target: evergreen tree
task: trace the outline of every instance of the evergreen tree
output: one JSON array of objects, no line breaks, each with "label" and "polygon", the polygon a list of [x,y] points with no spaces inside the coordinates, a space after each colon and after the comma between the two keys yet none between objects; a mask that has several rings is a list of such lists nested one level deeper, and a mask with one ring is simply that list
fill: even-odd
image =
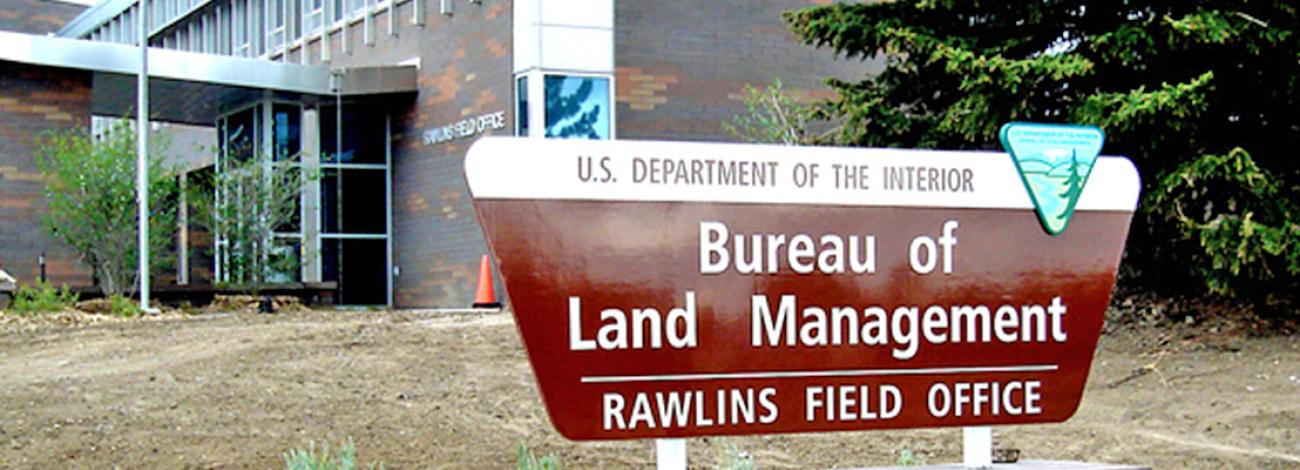
[{"label": "evergreen tree", "polygon": [[1082,178],[1079,174],[1080,168],[1076,153],[1072,151],[1071,160],[1068,169],[1068,174],[1066,178],[1064,191],[1058,196],[1067,199],[1075,197],[1081,193],[1083,184]]},{"label": "evergreen tree", "polygon": [[1051,0],[1035,2],[967,2],[920,0],[819,6],[786,13],[786,21],[807,44],[831,48],[847,58],[884,61],[884,71],[857,81],[828,80],[838,97],[819,104],[819,116],[844,122],[833,143],[848,145],[996,150],[999,125],[1012,120],[1099,125],[1108,135],[1105,153],[1124,155],[1134,160],[1145,182],[1142,214],[1131,232],[1129,266],[1157,275],[1147,279],[1180,282],[1168,266],[1188,266],[1214,290],[1225,293],[1275,283],[1294,286],[1300,271],[1300,212],[1295,201],[1300,174],[1292,157],[1300,141],[1300,7],[1288,1]]}]

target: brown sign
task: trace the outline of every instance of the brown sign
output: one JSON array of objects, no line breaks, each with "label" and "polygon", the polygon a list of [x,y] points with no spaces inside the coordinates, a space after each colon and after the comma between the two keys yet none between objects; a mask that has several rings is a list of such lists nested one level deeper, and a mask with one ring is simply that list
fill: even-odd
[{"label": "brown sign", "polygon": [[1099,157],[1066,232],[1052,237],[1042,228],[1011,161],[1003,154],[615,141],[605,142],[484,138],[469,151],[466,172],[476,209],[499,269],[552,422],[569,439],[583,440],[1060,422],[1070,417],[1079,405],[1137,197],[1139,179],[1125,158]]}]

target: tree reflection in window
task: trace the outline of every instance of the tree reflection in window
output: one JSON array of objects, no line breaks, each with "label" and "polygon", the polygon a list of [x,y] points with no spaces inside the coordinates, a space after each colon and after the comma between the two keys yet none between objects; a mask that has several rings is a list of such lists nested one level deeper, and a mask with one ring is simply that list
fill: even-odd
[{"label": "tree reflection in window", "polygon": [[593,139],[600,140],[609,138],[609,87],[607,78],[546,75],[545,80],[545,106],[546,138],[581,139]]}]

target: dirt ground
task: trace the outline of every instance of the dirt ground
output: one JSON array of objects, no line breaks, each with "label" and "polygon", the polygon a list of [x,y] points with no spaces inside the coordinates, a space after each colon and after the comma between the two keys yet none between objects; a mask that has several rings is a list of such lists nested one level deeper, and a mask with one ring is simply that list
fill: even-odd
[{"label": "dirt ground", "polygon": [[[509,314],[457,315],[405,312],[311,312],[273,315],[234,314],[68,325],[49,322],[0,322],[0,468],[283,468],[282,453],[310,442],[354,440],[362,464],[382,462],[389,468],[513,468],[520,442],[542,453],[557,453],[569,469],[652,466],[652,442],[579,444],[563,439],[551,429]],[[1207,327],[1161,324],[1110,329],[1102,340],[1079,414],[1066,424],[996,428],[998,446],[1021,449],[1022,457],[1150,464],[1160,468],[1298,468],[1300,458],[1300,337],[1221,334]],[[689,440],[692,465],[709,468],[737,449],[753,455],[758,468],[826,468],[893,464],[904,449],[933,464],[960,460],[960,430],[944,429]]]}]

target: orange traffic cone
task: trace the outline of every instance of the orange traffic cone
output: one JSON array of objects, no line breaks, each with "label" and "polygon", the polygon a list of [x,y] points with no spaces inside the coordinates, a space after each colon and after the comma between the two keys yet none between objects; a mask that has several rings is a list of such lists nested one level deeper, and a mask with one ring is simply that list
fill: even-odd
[{"label": "orange traffic cone", "polygon": [[481,259],[477,291],[475,300],[472,306],[475,308],[501,308],[501,304],[496,299],[492,280],[489,256],[485,254]]}]

